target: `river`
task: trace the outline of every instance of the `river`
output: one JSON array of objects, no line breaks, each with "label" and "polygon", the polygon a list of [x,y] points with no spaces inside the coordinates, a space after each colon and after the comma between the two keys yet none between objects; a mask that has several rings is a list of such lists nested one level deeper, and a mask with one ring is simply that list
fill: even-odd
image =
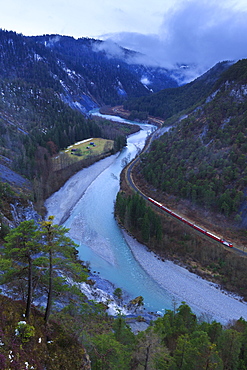
[{"label": "river", "polygon": [[[124,164],[131,161],[142,148],[148,135],[154,127],[143,123],[140,131],[130,136],[127,140],[127,145],[119,154],[115,155],[109,165],[103,166],[110,159],[105,159],[90,167],[90,169],[93,181],[88,184],[86,191],[83,192],[70,211],[69,216],[63,225],[70,229],[69,235],[79,246],[79,256],[82,260],[90,262],[90,269],[100,275],[101,278],[109,281],[115,285],[115,287],[119,287],[132,299],[138,296],[143,296],[145,308],[150,311],[162,311],[166,308],[172,308],[172,298],[170,294],[159,286],[145,271],[140,265],[134,257],[114,217],[114,203],[117,193],[120,188],[119,180]],[[84,169],[74,176],[76,176],[76,180],[70,179],[68,183],[61,189],[46,201],[46,207],[50,215],[58,212],[54,209],[59,207],[62,214],[66,209],[66,204],[61,208],[58,203],[65,200],[63,198],[59,200],[59,193],[65,192],[65,186],[70,193],[74,185],[83,180],[85,173]],[[65,215],[60,214],[58,219],[54,218],[57,224]],[[94,179],[94,173],[100,172],[99,167],[103,168],[102,172]],[[115,117],[116,121],[122,119]],[[81,181],[77,179],[81,177]]]},{"label": "river", "polygon": [[[79,246],[79,257],[85,261],[89,261],[92,272],[123,290],[129,300],[141,295],[144,299],[144,306],[147,311],[158,312],[173,308],[175,299],[178,305],[181,301],[186,301],[193,309],[195,313],[207,312],[210,316],[225,323],[228,319],[237,319],[241,316],[247,319],[247,306],[233,297],[219,291],[218,287],[175,265],[170,261],[163,262],[158,260],[155,255],[147,251],[132,238],[126,242],[126,238],[116,222],[114,215],[114,202],[120,187],[119,180],[124,164],[134,158],[143,147],[147,136],[151,129],[150,125],[142,124],[139,132],[130,136],[127,141],[127,145],[120,153],[102,160],[87,168],[80,171],[70,179],[66,183],[60,190],[52,195],[46,202],[46,207],[49,215],[55,215],[55,223],[67,220],[62,224],[70,229],[69,235]],[[228,311],[222,310],[223,305],[227,305]]]},{"label": "river", "polygon": [[120,187],[119,182],[119,177],[124,165],[136,156],[137,152],[143,148],[147,136],[153,128],[148,125],[141,125],[141,131],[130,136],[127,140],[127,145],[115,159],[89,186],[83,196],[76,205],[64,225],[70,229],[70,235],[79,245],[79,255],[83,260],[90,261],[91,270],[99,272],[101,277],[113,283],[116,287],[120,287],[123,291],[127,292],[130,298],[134,298],[140,295],[144,297],[144,302],[146,309],[153,311],[161,311],[167,308],[171,307],[171,298],[168,292],[164,291],[141,267],[134,257],[114,217],[114,202]]}]

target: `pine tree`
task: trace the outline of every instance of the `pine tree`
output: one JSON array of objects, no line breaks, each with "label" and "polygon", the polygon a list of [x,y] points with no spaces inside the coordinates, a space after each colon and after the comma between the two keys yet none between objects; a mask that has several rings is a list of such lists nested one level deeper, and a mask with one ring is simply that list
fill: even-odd
[{"label": "pine tree", "polygon": [[11,269],[8,269],[8,274],[4,275],[6,279],[7,275],[10,280],[12,276],[19,274],[24,275],[27,268],[28,274],[27,280],[28,282],[28,287],[26,309],[25,315],[27,319],[29,319],[31,307],[33,292],[33,261],[36,255],[41,249],[40,238],[40,234],[34,220],[30,220],[22,222],[17,228],[11,230],[5,239],[6,241],[3,256],[10,261],[9,268],[11,265]]},{"label": "pine tree", "polygon": [[[71,262],[75,261],[75,256],[76,252],[75,248],[76,244],[68,237],[65,235],[68,231],[68,229],[58,225],[53,224],[54,216],[50,216],[47,221],[43,221],[41,224],[41,229],[43,237],[44,247],[44,251],[48,254],[49,264],[48,271],[49,269],[48,284],[48,293],[46,309],[45,314],[45,322],[47,325],[51,311],[53,295],[54,286],[54,277],[56,264],[57,262],[62,269],[61,262],[68,265],[71,272]],[[58,255],[59,259],[55,259]]]}]

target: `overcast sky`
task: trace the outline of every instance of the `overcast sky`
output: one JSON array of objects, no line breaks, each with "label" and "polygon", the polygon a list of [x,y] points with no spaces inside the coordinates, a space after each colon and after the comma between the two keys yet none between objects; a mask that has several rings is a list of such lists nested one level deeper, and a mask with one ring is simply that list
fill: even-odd
[{"label": "overcast sky", "polygon": [[208,68],[221,60],[236,60],[242,58],[247,58],[247,0],[241,0],[120,0],[15,0],[8,0],[1,4],[0,17],[0,28],[14,31],[27,35],[56,34],[73,36],[77,38],[82,37],[90,37],[104,39],[110,38],[125,47],[140,51],[146,54],[154,61],[168,67],[176,63],[194,63],[199,65],[203,68]]}]

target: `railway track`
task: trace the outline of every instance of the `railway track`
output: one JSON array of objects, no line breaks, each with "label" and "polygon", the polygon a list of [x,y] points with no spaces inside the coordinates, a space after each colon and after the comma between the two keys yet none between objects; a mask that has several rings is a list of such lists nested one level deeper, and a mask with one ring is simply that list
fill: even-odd
[{"label": "railway track", "polygon": [[[193,231],[201,234],[205,237],[208,238],[224,247],[225,249],[233,251],[242,256],[247,256],[247,253],[238,248],[230,241],[228,241],[201,227],[193,223],[189,220],[183,217],[169,209],[162,204],[151,198],[142,192],[134,182],[132,173],[134,168],[140,159],[138,155],[127,167],[125,173],[125,177],[127,182],[132,189],[140,195],[147,201],[169,216],[174,218],[178,220],[188,226]],[[154,134],[151,134],[142,152],[142,153],[148,150],[154,138]]]}]

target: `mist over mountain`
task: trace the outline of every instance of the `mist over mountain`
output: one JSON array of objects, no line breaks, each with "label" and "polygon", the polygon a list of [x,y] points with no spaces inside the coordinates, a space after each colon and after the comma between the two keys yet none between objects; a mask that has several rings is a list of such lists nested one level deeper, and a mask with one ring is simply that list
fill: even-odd
[{"label": "mist over mountain", "polygon": [[[64,98],[78,99],[78,107],[83,106],[88,110],[87,104],[84,100],[85,96],[93,101],[91,105],[118,104],[128,97],[140,96],[149,94],[154,91],[169,87],[177,87],[177,82],[166,69],[158,67],[149,67],[141,64],[133,63],[138,54],[119,47],[115,44],[109,48],[109,43],[104,42],[92,39],[80,39],[76,40],[70,37],[55,35],[51,35],[32,37],[23,37],[17,36],[25,45],[24,50],[30,47],[29,57],[33,52],[33,57],[35,62],[44,62],[49,69],[55,83],[59,82]],[[16,65],[16,69],[19,70],[21,66]],[[14,44],[11,45],[15,48]]]},{"label": "mist over mountain", "polygon": [[[145,55],[121,47],[114,42],[82,38],[77,40],[72,37],[56,35],[48,35],[27,37],[11,31],[2,31],[0,33],[0,48],[1,52],[0,67],[0,82],[1,146],[2,164],[7,165],[32,180],[35,175],[39,178],[40,172],[37,168],[37,148],[46,148],[42,155],[52,148],[46,143],[53,143],[55,148],[59,149],[90,136],[101,136],[116,140],[117,133],[103,132],[101,127],[93,121],[86,119],[91,109],[108,105],[112,106],[122,104],[127,101],[135,102],[135,98],[155,100],[156,104],[160,100],[159,96],[172,96],[173,91],[177,97],[172,104],[165,102],[165,106],[172,107],[177,102],[176,112],[182,109],[195,102],[190,99],[207,93],[224,68],[228,68],[228,63],[221,64],[210,72],[207,78],[203,77],[192,83],[192,90],[188,84],[177,89],[178,85],[177,79],[183,80],[183,72],[186,66],[181,66],[176,70],[169,70],[164,68],[137,63],[141,60],[145,60]],[[150,110],[150,114],[160,116],[158,111]],[[173,107],[169,115],[174,114]],[[185,100],[185,95],[190,97]]]},{"label": "mist over mountain", "polygon": [[247,223],[246,212],[246,187],[246,168],[246,135],[247,111],[246,106],[247,60],[243,59],[232,65],[226,64],[219,64],[214,68],[220,73],[215,80],[212,74],[213,69],[190,84],[177,88],[174,95],[174,88],[166,91],[161,94],[153,95],[149,102],[144,98],[142,103],[138,100],[136,105],[148,108],[148,113],[157,113],[162,107],[168,117],[174,115],[171,119],[167,120],[167,124],[173,124],[174,128],[154,142],[153,148],[146,156],[142,164],[143,175],[150,184],[168,194],[174,195],[181,199],[189,200],[191,204],[199,206],[203,210],[209,210],[222,215],[222,219],[231,218],[231,227],[246,227]]},{"label": "mist over mountain", "polygon": [[154,33],[122,32],[109,33],[102,36],[104,40],[109,39],[124,47],[141,52],[155,65],[161,66],[170,70],[177,69],[178,66],[184,65],[189,67],[184,72],[184,82],[189,82],[201,75],[211,68],[217,63],[226,60],[231,60],[235,62],[240,59],[246,58],[247,43],[245,35],[247,31],[246,18],[246,5],[244,10],[240,11],[237,1],[229,7],[226,1],[201,1],[192,0],[188,1],[182,1],[177,7],[176,5],[164,13],[163,18],[158,30]]},{"label": "mist over mountain", "polygon": [[[247,59],[236,62],[221,61],[191,82],[184,84],[200,66],[201,59],[186,58],[186,54],[180,59],[174,57],[175,64],[162,67],[143,53],[124,48],[110,40],[105,41],[56,35],[26,36],[1,30],[0,37],[0,226],[1,284],[8,284],[5,291],[14,298],[26,299],[28,280],[34,282],[37,297],[48,291],[48,266],[54,256],[54,273],[59,272],[54,287],[57,291],[54,301],[58,299],[59,312],[54,310],[55,321],[44,327],[43,314],[32,307],[31,318],[27,325],[22,321],[24,305],[1,296],[0,341],[3,350],[0,356],[0,367],[30,368],[59,367],[66,369],[95,369],[106,364],[107,368],[126,369],[138,369],[142,366],[181,368],[181,354],[187,367],[196,368],[204,361],[205,367],[232,368],[247,369],[247,353],[246,346],[247,324],[242,317],[224,328],[219,323],[199,320],[186,303],[165,312],[164,317],[154,321],[147,332],[134,336],[121,314],[116,319],[106,313],[107,303],[101,306],[87,301],[81,291],[77,293],[76,287],[66,288],[67,280],[61,269],[67,260],[62,254],[63,244],[44,260],[35,246],[37,236],[44,240],[40,233],[31,234],[29,244],[35,234],[35,243],[25,245],[25,257],[18,242],[23,231],[24,241],[31,230],[21,228],[15,231],[14,212],[19,210],[38,222],[39,216],[31,204],[44,216],[44,200],[77,171],[103,157],[90,158],[83,163],[73,162],[77,149],[70,153],[73,160],[61,150],[76,142],[93,137],[113,142],[106,155],[118,152],[126,145],[126,137],[139,129],[132,125],[119,124],[89,115],[92,109],[106,106],[124,105],[133,117],[139,113],[161,117],[170,130],[163,135],[166,126],[159,130],[147,152],[142,154],[132,173],[135,182],[143,192],[175,210],[197,224],[230,239],[239,249],[225,247],[192,230],[176,219],[151,209],[138,194],[133,195],[125,176],[121,176],[120,209],[125,228],[159,256],[160,262],[170,258],[223,288],[236,293],[247,299],[246,258],[239,254],[246,248],[247,200]],[[139,321],[143,320],[136,308],[143,304],[143,296],[131,300]],[[78,274],[91,271],[79,261],[79,266],[69,265]],[[117,288],[114,293],[115,298],[122,302],[122,290]],[[5,239],[11,233],[18,239]],[[28,273],[26,257],[33,274]],[[62,166],[55,168],[53,158]],[[234,344],[234,351],[230,350],[227,343]],[[91,355],[89,360],[84,344]],[[28,254],[31,247],[35,256]],[[90,275],[89,286],[94,284]],[[48,237],[53,234],[48,227]],[[51,248],[50,238],[47,245]]]},{"label": "mist over mountain", "polygon": [[[1,146],[2,164],[18,171],[30,179],[40,176],[37,164],[37,148],[46,148],[44,153],[64,148],[74,142],[90,136],[110,137],[97,123],[87,118],[91,109],[108,105],[112,106],[122,104],[135,116],[135,112],[153,116],[160,117],[166,120],[172,117],[171,122],[176,124],[176,119],[186,116],[210,96],[214,96],[215,85],[228,70],[238,70],[244,75],[245,63],[221,62],[189,84],[178,86],[177,80],[182,79],[182,73],[187,67],[181,64],[177,71],[138,63],[145,55],[121,47],[110,40],[105,41],[83,38],[77,40],[72,37],[56,35],[49,35],[26,37],[10,31],[0,31],[1,58],[0,63],[0,82]],[[237,211],[236,207],[230,206],[229,215]],[[222,203],[218,206],[222,212]],[[15,148],[14,141],[19,143]],[[109,138],[115,140],[116,135]],[[219,106],[225,104],[220,101]]]},{"label": "mist over mountain", "polygon": [[222,73],[228,69],[233,63],[228,61],[218,63],[212,68],[201,76],[189,83],[176,88],[164,89],[149,96],[130,99],[124,103],[124,106],[127,110],[144,113],[161,118],[166,120],[172,116],[182,111],[192,107],[202,99],[208,96],[217,80],[221,77]]}]

